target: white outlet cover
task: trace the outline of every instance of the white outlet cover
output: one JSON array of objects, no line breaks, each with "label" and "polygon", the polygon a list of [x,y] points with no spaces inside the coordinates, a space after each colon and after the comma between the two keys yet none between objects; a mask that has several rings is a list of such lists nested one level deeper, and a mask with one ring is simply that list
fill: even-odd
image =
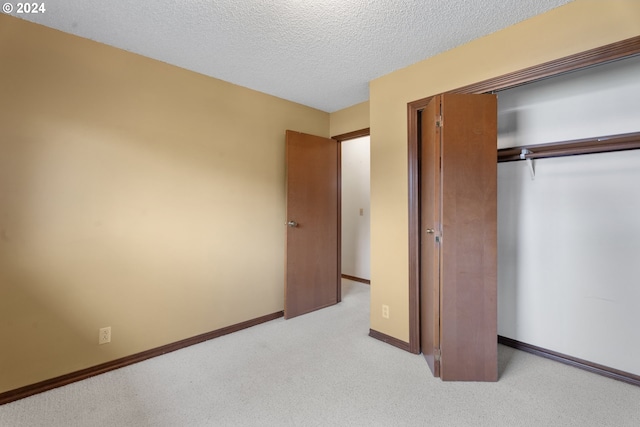
[{"label": "white outlet cover", "polygon": [[98,343],[101,344],[105,344],[110,342],[111,340],[111,327],[107,327],[103,328],[100,328],[99,333],[99,339]]}]

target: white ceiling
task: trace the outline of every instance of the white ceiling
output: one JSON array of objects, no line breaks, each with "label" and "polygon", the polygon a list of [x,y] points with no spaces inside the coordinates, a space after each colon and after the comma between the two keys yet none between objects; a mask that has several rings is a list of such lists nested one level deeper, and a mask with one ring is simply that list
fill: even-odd
[{"label": "white ceiling", "polygon": [[567,3],[572,0],[47,0],[45,13],[14,16],[133,52],[207,75],[329,112],[368,100],[368,81]]}]

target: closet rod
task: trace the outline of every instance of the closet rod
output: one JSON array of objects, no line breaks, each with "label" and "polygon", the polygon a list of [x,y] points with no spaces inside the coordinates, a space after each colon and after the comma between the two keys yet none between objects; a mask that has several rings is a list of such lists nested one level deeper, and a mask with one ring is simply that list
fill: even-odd
[{"label": "closet rod", "polygon": [[635,149],[640,149],[640,132],[629,133],[566,141],[543,144],[530,145],[500,149],[497,151],[498,163],[503,162],[523,160],[522,154],[525,149],[527,152],[523,159],[535,159],[576,155],[619,151]]}]

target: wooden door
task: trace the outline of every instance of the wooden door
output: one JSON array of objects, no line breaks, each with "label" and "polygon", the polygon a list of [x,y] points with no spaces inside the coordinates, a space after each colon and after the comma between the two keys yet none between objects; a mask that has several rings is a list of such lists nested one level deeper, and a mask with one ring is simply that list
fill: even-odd
[{"label": "wooden door", "polygon": [[497,157],[497,101],[494,95],[445,94],[434,97],[422,112],[420,155],[420,330],[422,351],[433,373],[444,380],[497,381]]},{"label": "wooden door", "polygon": [[441,306],[441,375],[442,380],[497,381],[497,146],[497,100],[495,95],[444,94],[441,101],[442,127],[442,168],[441,177],[442,181]]},{"label": "wooden door", "polygon": [[286,223],[285,286],[285,318],[290,318],[335,304],[340,301],[340,242],[339,238],[340,214],[340,153],[338,141],[287,130],[286,135]]},{"label": "wooden door", "polygon": [[421,117],[420,178],[420,260],[420,312],[421,350],[434,376],[440,377],[440,362],[438,353],[440,346],[440,264],[439,248],[440,224],[440,146],[441,142],[439,129],[436,125],[437,118],[440,114],[440,96],[432,98],[423,111]]}]

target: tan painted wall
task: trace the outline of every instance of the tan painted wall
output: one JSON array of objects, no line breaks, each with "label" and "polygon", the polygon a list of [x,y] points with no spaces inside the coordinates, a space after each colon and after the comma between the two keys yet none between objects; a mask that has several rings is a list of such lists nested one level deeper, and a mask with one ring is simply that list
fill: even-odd
[{"label": "tan painted wall", "polygon": [[330,114],[330,135],[335,136],[363,129],[370,127],[369,114],[369,102],[367,101],[341,110],[339,110]]},{"label": "tan painted wall", "polygon": [[[577,0],[571,3],[455,49],[377,79],[370,83],[371,145],[372,180],[371,185],[371,244],[372,248],[371,269],[371,328],[404,341],[409,340],[408,309],[408,250],[407,121],[407,103],[452,89],[610,43],[640,35],[640,0]],[[390,319],[381,318],[381,304],[390,305]]]},{"label": "tan painted wall", "polygon": [[[286,128],[329,137],[329,114],[0,14],[0,388],[2,392],[274,312],[283,310],[284,194],[284,134]],[[98,328],[112,326],[113,343],[97,346]]]}]

